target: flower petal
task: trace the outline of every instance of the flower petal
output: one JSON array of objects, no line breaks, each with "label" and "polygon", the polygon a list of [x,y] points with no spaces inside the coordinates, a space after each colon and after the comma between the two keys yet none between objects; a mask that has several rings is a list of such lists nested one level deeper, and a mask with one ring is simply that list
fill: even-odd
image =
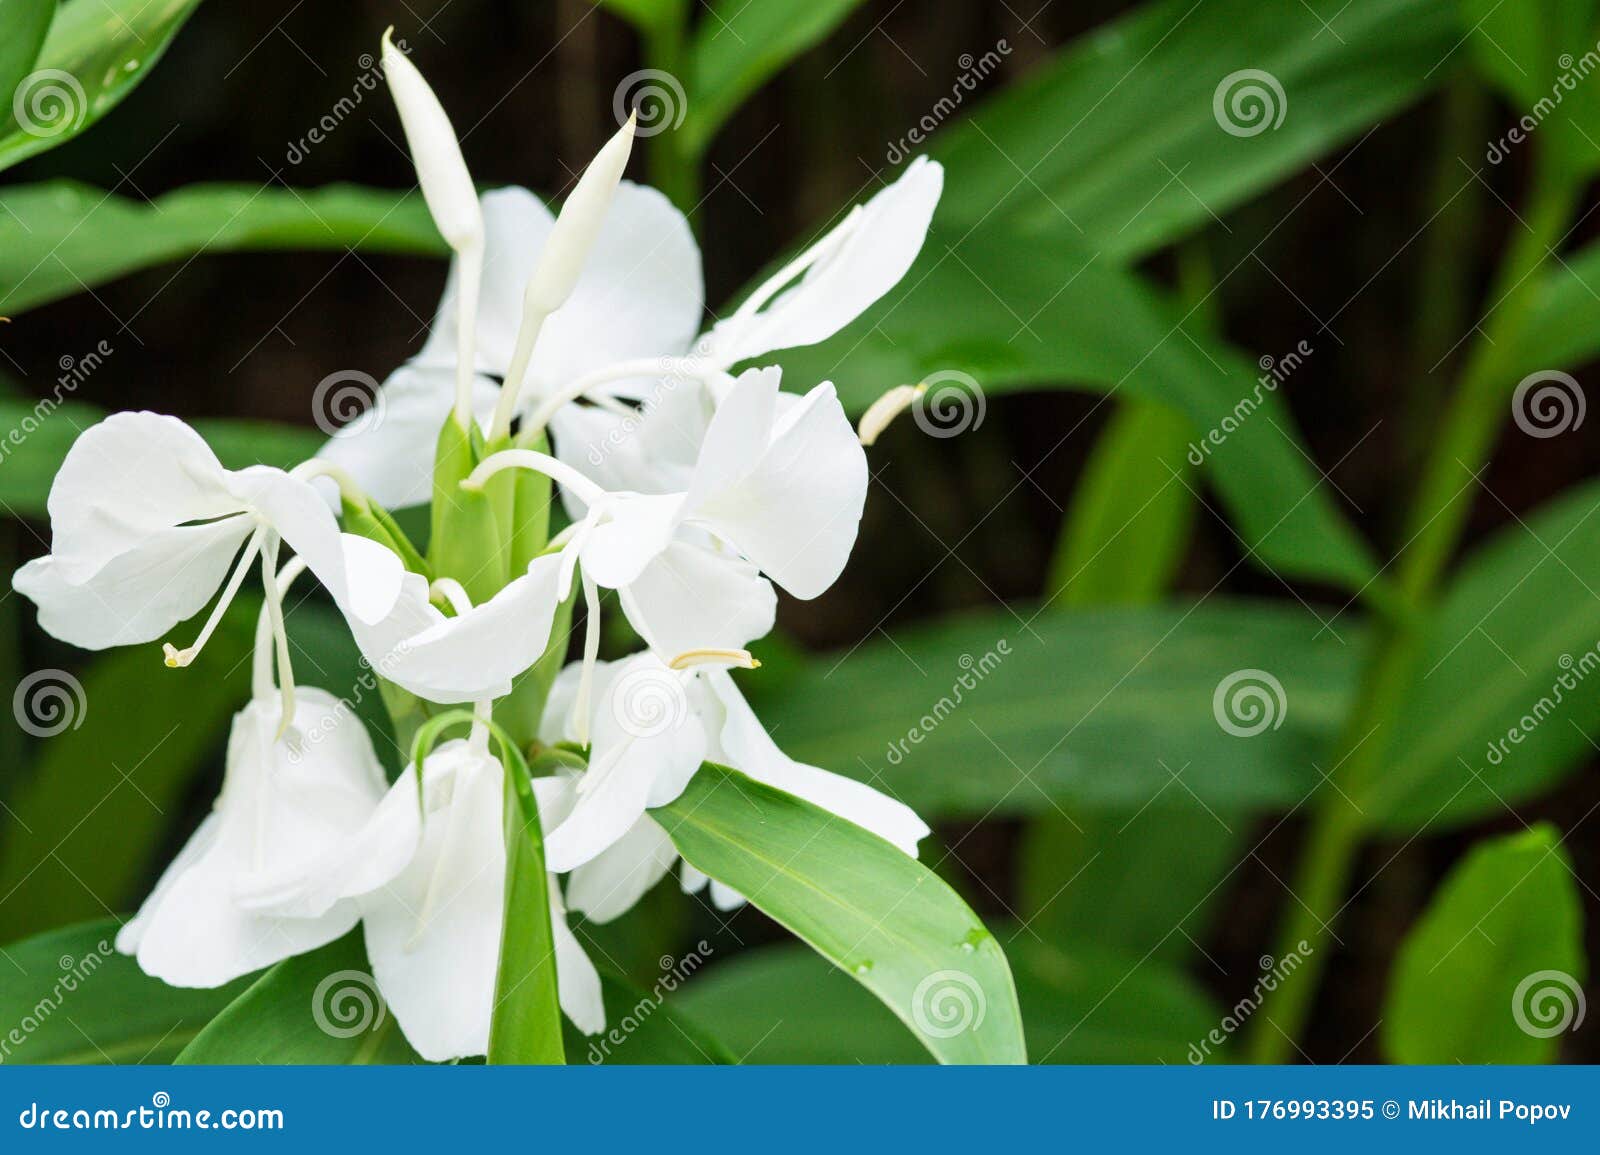
[{"label": "flower petal", "polygon": [[585,1034],[594,1035],[605,1028],[605,1015],[600,977],[592,962],[569,927],[559,888],[552,874],[549,883],[551,925],[557,969],[558,1000],[563,1013]]},{"label": "flower petal", "polygon": [[761,577],[755,566],[727,552],[680,540],[671,542],[622,592],[622,606],[630,622],[658,653],[668,659],[689,650],[701,648],[741,649],[770,632],[774,624],[777,598],[770,582]]},{"label": "flower petal", "polygon": [[574,870],[568,878],[567,906],[597,923],[609,922],[632,908],[671,868],[678,859],[677,851],[666,831],[654,820],[645,815],[607,850]]}]

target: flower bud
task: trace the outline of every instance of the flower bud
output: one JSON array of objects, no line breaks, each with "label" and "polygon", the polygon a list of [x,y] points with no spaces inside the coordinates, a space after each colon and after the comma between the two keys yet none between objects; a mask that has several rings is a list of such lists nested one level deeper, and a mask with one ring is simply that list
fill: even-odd
[{"label": "flower bud", "polygon": [[382,55],[386,78],[397,107],[426,203],[439,231],[452,250],[465,250],[482,241],[484,227],[479,201],[455,133],[436,95],[410,60],[393,43],[390,29],[383,36]]}]

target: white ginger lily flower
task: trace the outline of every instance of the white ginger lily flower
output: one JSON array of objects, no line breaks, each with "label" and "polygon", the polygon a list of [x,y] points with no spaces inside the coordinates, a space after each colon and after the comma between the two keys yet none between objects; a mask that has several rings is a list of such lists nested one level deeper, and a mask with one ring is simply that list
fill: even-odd
[{"label": "white ginger lily flower", "polygon": [[[339,938],[354,926],[360,913],[352,901],[333,902],[310,918],[288,917],[242,907],[237,898],[266,874],[335,852],[366,824],[387,788],[384,774],[364,727],[349,716],[348,707],[321,689],[301,690],[290,726],[283,727],[281,700],[272,686],[270,634],[263,611],[257,642],[253,699],[235,716],[227,750],[224,784],[212,810],[162,876],[134,918],[120,928],[116,949],[135,956],[143,971],[176,987],[214,987]],[[300,564],[298,559],[284,570],[290,581]]]},{"label": "white ginger lily flower", "polygon": [[[748,656],[704,651],[685,655],[668,665],[649,652],[599,666],[596,670],[589,767],[576,779],[576,800],[569,813],[544,833],[547,863],[553,871],[571,871],[567,894],[568,907],[601,923],[626,912],[679,858],[666,832],[647,812],[678,798],[704,760],[720,762],[766,784],[810,802],[880,837],[914,858],[918,843],[930,830],[910,808],[863,783],[789,758],[778,748],[734,684],[726,666],[748,664]],[[575,662],[557,677],[543,716],[541,741],[574,741],[583,729],[577,716],[582,707],[581,671]],[[733,889],[714,882],[713,897],[724,908],[743,901]],[[704,886],[706,877],[685,864],[683,878],[686,891]]]}]

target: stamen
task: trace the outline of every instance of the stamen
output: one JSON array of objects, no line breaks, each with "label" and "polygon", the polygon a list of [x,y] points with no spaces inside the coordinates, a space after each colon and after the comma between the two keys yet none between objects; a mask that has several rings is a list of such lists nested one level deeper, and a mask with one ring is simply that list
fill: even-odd
[{"label": "stamen", "polygon": [[236,595],[250,566],[262,544],[267,531],[265,525],[256,529],[249,539],[213,610],[192,645],[180,650],[169,643],[163,643],[164,663],[170,668],[182,668],[190,664],[200,653],[220,622],[222,616]]},{"label": "stamen", "polygon": [[[270,628],[269,606],[264,602],[259,614],[253,653],[252,682],[252,697],[258,699],[263,698],[276,691],[273,670],[274,649],[269,643],[274,640]],[[275,583],[280,601],[293,583],[306,570],[306,563],[303,557],[295,556],[278,571]]]},{"label": "stamen", "polygon": [[671,670],[680,671],[702,665],[719,665],[730,668],[758,669],[762,663],[748,651],[741,649],[704,648],[684,651],[666,663]]},{"label": "stamen", "polygon": [[585,638],[580,680],[574,706],[574,732],[580,746],[590,746],[590,702],[600,640],[600,607],[597,586],[585,571],[581,578],[586,607]]},{"label": "stamen", "polygon": [[263,550],[261,560],[265,593],[265,606],[275,643],[281,710],[280,724],[274,740],[280,740],[292,724],[295,712],[295,686],[281,604],[282,596],[275,578],[279,541],[274,534]]},{"label": "stamen", "polygon": [[454,416],[461,429],[471,431],[474,419],[472,405],[473,385],[475,374],[476,321],[484,260],[484,243],[481,233],[469,244],[458,250],[460,265],[458,312],[459,338]]},{"label": "stamen", "polygon": [[703,380],[707,375],[721,372],[721,367],[692,356],[680,358],[663,357],[634,359],[615,363],[584,375],[542,400],[525,421],[523,428],[524,433],[542,430],[562,407],[611,382],[636,377],[680,377],[692,380]]},{"label": "stamen", "polygon": [[925,382],[917,385],[900,385],[889,390],[874,402],[863,415],[858,426],[858,435],[861,445],[870,447],[897,417],[914,404],[927,390]]},{"label": "stamen", "polygon": [[290,469],[290,475],[298,479],[307,481],[320,477],[326,477],[336,482],[342,499],[363,512],[368,508],[368,497],[351,475],[341,467],[319,458],[312,458]]},{"label": "stamen", "polygon": [[472,603],[464,588],[457,580],[449,577],[438,577],[429,586],[430,600],[442,600],[449,605],[458,617],[472,608]]},{"label": "stamen", "polygon": [[472,492],[480,492],[490,478],[505,469],[522,468],[542,473],[560,484],[586,505],[593,505],[606,495],[604,489],[572,467],[548,455],[527,449],[508,449],[493,454],[478,464],[469,476],[460,483],[460,488]]}]

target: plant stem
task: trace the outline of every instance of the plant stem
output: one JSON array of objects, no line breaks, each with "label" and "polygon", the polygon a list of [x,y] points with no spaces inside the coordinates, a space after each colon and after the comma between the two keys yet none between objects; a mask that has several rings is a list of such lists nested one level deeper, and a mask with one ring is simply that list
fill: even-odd
[{"label": "plant stem", "polygon": [[1462,377],[1423,471],[1398,559],[1398,611],[1382,624],[1350,718],[1341,738],[1329,785],[1315,801],[1306,847],[1290,888],[1293,895],[1278,941],[1277,959],[1296,954],[1302,963],[1270,994],[1252,1026],[1245,1057],[1256,1063],[1284,1063],[1303,1031],[1323,971],[1352,870],[1366,830],[1381,816],[1359,805],[1385,771],[1390,743],[1414,681],[1423,630],[1442,572],[1457,548],[1469,511],[1477,474],[1487,461],[1504,416],[1508,386],[1519,365],[1518,341],[1538,285],[1535,274],[1563,234],[1580,191],[1574,182],[1536,168],[1531,203],[1503,261],[1491,293],[1488,315],[1465,363]]},{"label": "plant stem", "polygon": [[[685,138],[669,127],[656,135],[649,153],[651,182],[694,222],[701,194],[697,158],[689,154],[683,143]],[[662,70],[684,83],[687,60],[684,49],[686,36],[686,13],[675,13],[663,18],[645,33],[644,56],[649,67]],[[670,119],[674,111],[669,109],[663,114]]]}]

